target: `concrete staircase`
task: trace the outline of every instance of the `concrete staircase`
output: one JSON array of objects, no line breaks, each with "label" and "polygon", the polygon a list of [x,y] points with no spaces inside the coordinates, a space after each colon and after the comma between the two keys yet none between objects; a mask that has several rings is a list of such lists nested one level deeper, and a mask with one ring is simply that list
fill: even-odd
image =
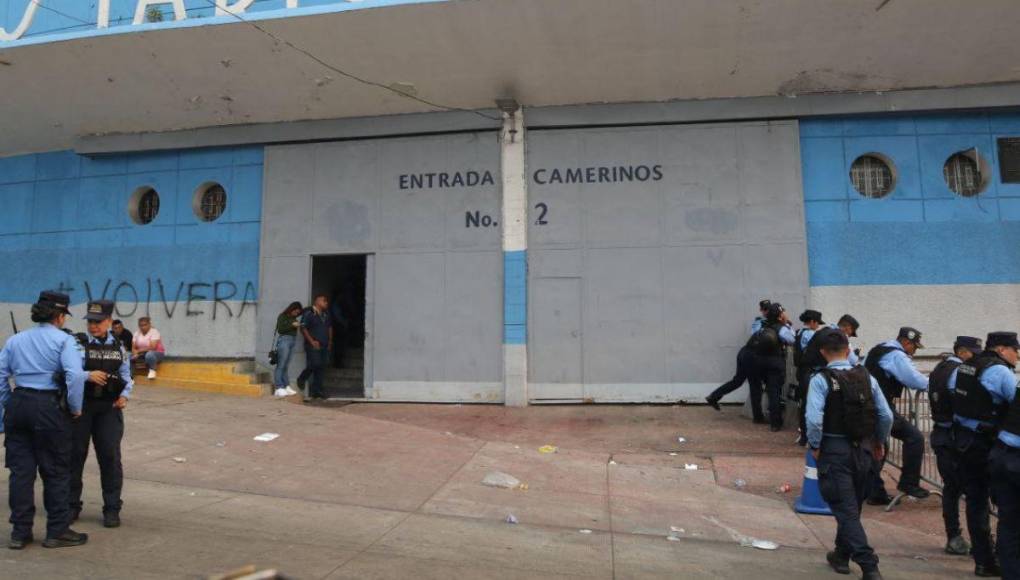
[{"label": "concrete staircase", "polygon": [[240,396],[259,397],[270,393],[271,376],[265,372],[259,372],[254,362],[250,360],[234,360],[166,359],[158,366],[156,380],[146,380],[146,371],[136,371],[134,378],[136,385],[144,388],[150,386],[175,388]]},{"label": "concrete staircase", "polygon": [[328,396],[332,398],[364,398],[364,350],[360,348],[347,348],[344,352],[340,368],[330,367],[326,369],[324,377],[324,386]]}]

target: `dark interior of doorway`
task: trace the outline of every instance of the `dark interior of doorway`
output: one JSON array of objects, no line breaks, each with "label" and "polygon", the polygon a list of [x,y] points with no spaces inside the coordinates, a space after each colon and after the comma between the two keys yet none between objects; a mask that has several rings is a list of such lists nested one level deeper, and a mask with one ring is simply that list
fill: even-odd
[{"label": "dark interior of doorway", "polygon": [[365,324],[366,255],[313,256],[312,273],[312,298],[321,293],[329,297],[334,321],[334,347],[330,357],[330,363],[324,375],[324,386],[327,396],[333,398],[364,398]]}]

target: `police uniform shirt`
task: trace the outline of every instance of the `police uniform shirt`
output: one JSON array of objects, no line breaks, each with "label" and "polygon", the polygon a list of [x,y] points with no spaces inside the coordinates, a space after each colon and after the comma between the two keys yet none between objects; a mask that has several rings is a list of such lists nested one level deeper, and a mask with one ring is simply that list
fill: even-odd
[{"label": "police uniform shirt", "polygon": [[816,334],[816,330],[806,327],[801,330],[800,335],[799,346],[802,351],[806,349],[812,337]]},{"label": "police uniform shirt", "polygon": [[[823,436],[844,437],[840,435],[823,433],[823,427],[825,407],[830,388],[826,376],[822,373],[816,373],[812,378],[809,385],[806,414],[806,421],[808,445],[813,449],[818,449],[821,444]],[[878,415],[875,436],[877,441],[885,441],[889,436],[893,421],[893,414],[875,378],[870,376],[872,395]],[[849,370],[855,367],[847,360],[829,362],[828,368],[836,370]]]},{"label": "police uniform shirt", "polygon": [[[1010,404],[1016,395],[1017,385],[1017,379],[1014,373],[1009,367],[1002,365],[995,365],[988,368],[981,374],[980,382],[989,393],[995,405]],[[955,421],[964,427],[972,431],[977,431],[979,421],[954,414]],[[1020,437],[1014,434],[1001,431],[998,438],[1008,445],[1015,447],[1020,447]],[[954,369],[948,381],[948,389],[954,393],[959,369]]]},{"label": "police uniform shirt", "polygon": [[762,317],[756,317],[751,324],[750,333],[752,336],[762,329],[765,321]]},{"label": "police uniform shirt", "polygon": [[878,363],[880,368],[908,388],[925,392],[928,388],[928,378],[919,372],[898,341],[893,340],[885,342],[883,346],[891,347],[895,349],[884,355]]},{"label": "police uniform shirt", "polygon": [[[122,363],[117,371],[125,385],[124,389],[120,396],[128,399],[133,389],[133,383],[130,366],[130,359],[122,343],[121,348]],[[108,345],[113,343],[114,337],[112,333],[108,333],[105,339],[101,340],[89,334],[88,339],[89,344],[100,345]],[[83,349],[82,354],[82,363],[84,366],[85,357],[85,353]]]},{"label": "police uniform shirt", "polygon": [[779,328],[778,335],[781,341],[787,345],[791,345],[795,344],[796,340],[795,334],[790,327],[786,325],[783,325]]},{"label": "police uniform shirt", "polygon": [[12,394],[8,381],[13,377],[15,388],[27,388],[46,391],[57,391],[58,387],[53,376],[56,368],[65,372],[68,406],[72,413],[81,413],[84,385],[87,375],[82,366],[82,348],[76,339],[49,323],[44,323],[10,337],[0,353],[0,409],[4,408]]}]

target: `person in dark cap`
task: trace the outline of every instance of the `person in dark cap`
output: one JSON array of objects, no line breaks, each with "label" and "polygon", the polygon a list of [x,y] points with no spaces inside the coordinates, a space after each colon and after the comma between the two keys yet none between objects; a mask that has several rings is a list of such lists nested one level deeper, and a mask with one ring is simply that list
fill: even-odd
[{"label": "person in dark cap", "polygon": [[796,377],[797,383],[796,397],[799,404],[799,436],[798,443],[802,445],[806,444],[805,432],[805,415],[807,390],[811,375],[812,368],[804,358],[805,351],[818,330],[825,325],[821,312],[807,308],[798,318],[804,326],[795,333],[794,356],[794,363],[796,370]]},{"label": "person in dark cap", "polygon": [[[860,324],[855,317],[849,314],[844,314],[837,322],[837,328],[843,332],[849,339],[857,338],[857,332],[860,328]],[[860,349],[856,347],[854,341],[850,339],[850,361],[852,365],[857,365],[860,361]]]},{"label": "person in dark cap", "polygon": [[[731,380],[719,387],[706,398],[706,402],[717,411],[722,411],[719,402],[724,396],[738,389],[749,379],[753,364],[753,352],[746,344],[738,352],[736,362],[736,373]],[[750,332],[752,336],[760,330],[764,322],[768,309],[771,304],[770,300],[765,299],[759,302],[759,316],[752,321]],[[754,411],[755,422],[765,422],[761,409],[761,392],[752,390],[751,395],[752,406]]]},{"label": "person in dark cap", "polygon": [[124,431],[123,413],[133,388],[130,365],[130,355],[123,344],[111,331],[114,302],[109,300],[96,300],[88,303],[86,317],[88,332],[77,334],[76,338],[84,350],[84,369],[98,374],[85,384],[83,411],[81,417],[73,424],[72,475],[69,503],[73,520],[77,520],[82,510],[83,472],[91,442],[94,447],[100,471],[103,502],[103,525],[108,528],[119,527],[123,478],[121,458],[121,443]]},{"label": "person in dark cap", "polygon": [[[763,383],[769,399],[769,419],[771,431],[776,432],[783,428],[782,389],[786,379],[786,349],[795,343],[794,333],[790,328],[788,315],[781,304],[773,302],[768,309],[764,326],[752,336],[748,343],[755,355],[750,378],[750,387],[753,393],[761,391]],[[760,410],[760,400],[759,408],[753,409],[757,423]]]},{"label": "person in dark cap", "polygon": [[[993,399],[1000,399],[1005,406],[1000,430],[989,456],[989,473],[992,495],[997,506],[998,516],[997,539],[997,552],[1003,578],[1020,578],[1020,398],[1015,387],[1009,389],[1007,377],[1000,371],[1001,376],[991,392]],[[997,341],[1008,350],[1002,357],[1011,357],[1015,366],[1017,358],[1016,351],[1020,346],[1015,333],[998,333]]]},{"label": "person in dark cap", "polygon": [[832,511],[837,523],[835,547],[826,557],[831,567],[838,573],[850,574],[850,559],[860,566],[865,579],[876,580],[882,577],[878,568],[879,559],[869,544],[860,517],[862,505],[868,491],[876,464],[885,454],[884,441],[888,438],[893,420],[893,414],[877,382],[864,368],[852,365],[848,359],[850,351],[848,337],[836,330],[818,334],[819,349],[828,365],[814,374],[809,385],[806,420],[808,444],[817,462],[820,492]]},{"label": "person in dark cap", "polygon": [[947,536],[945,552],[954,555],[966,556],[970,554],[970,545],[962,536],[959,514],[959,503],[962,493],[962,482],[958,467],[959,459],[955,448],[952,430],[953,416],[952,396],[949,390],[949,379],[959,366],[982,352],[982,340],[976,337],[958,336],[954,343],[953,354],[939,363],[930,374],[928,394],[933,425],[930,440],[931,447],[936,456],[937,468],[943,481],[942,506],[944,523]]},{"label": "person in dark cap", "polygon": [[1018,361],[1020,345],[1015,332],[993,332],[988,334],[983,352],[957,367],[949,378],[949,389],[953,394],[955,448],[959,454],[959,466],[966,503],[966,520],[972,544],[971,553],[975,562],[975,576],[1020,578],[1017,574],[1002,574],[991,537],[989,513],[989,504],[991,485],[989,470],[990,453],[995,444],[999,430],[1005,426],[1006,412],[1015,397],[1017,381],[1014,371]]},{"label": "person in dark cap", "polygon": [[[891,436],[902,442],[902,473],[897,489],[904,494],[920,499],[928,497],[931,493],[920,486],[920,475],[924,451],[924,436],[908,419],[896,412],[895,399],[899,398],[905,388],[921,391],[928,390],[928,378],[921,374],[913,363],[912,358],[919,349],[923,348],[921,332],[911,327],[902,327],[899,332],[896,340],[884,342],[871,349],[865,360],[865,366],[878,382],[887,401],[894,414]],[[884,505],[895,501],[887,492],[881,476],[884,459],[876,470],[868,504],[873,505]]]},{"label": "person in dark cap", "polygon": [[[0,409],[4,410],[3,429],[5,433],[6,465],[10,472],[9,487],[10,521],[13,527],[8,545],[10,549],[20,550],[33,541],[33,526],[35,511],[34,486],[37,470],[43,480],[43,497],[47,516],[46,537],[42,546],[49,548],[77,546],[87,543],[88,535],[72,531],[68,502],[70,479],[71,419],[81,415],[83,390],[87,375],[82,367],[81,350],[74,338],[61,330],[69,315],[69,297],[61,292],[43,291],[31,309],[31,319],[37,326],[12,336],[0,352]],[[14,387],[8,388],[12,378]]]}]

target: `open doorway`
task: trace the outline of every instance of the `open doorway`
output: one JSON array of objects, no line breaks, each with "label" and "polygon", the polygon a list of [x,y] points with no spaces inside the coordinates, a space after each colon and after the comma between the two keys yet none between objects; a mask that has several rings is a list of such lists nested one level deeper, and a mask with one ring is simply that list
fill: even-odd
[{"label": "open doorway", "polygon": [[361,398],[365,396],[366,360],[365,351],[367,330],[366,323],[366,288],[368,255],[313,256],[311,294],[310,299],[319,294],[329,297],[331,314],[334,320],[334,343],[323,383],[328,398]]}]

